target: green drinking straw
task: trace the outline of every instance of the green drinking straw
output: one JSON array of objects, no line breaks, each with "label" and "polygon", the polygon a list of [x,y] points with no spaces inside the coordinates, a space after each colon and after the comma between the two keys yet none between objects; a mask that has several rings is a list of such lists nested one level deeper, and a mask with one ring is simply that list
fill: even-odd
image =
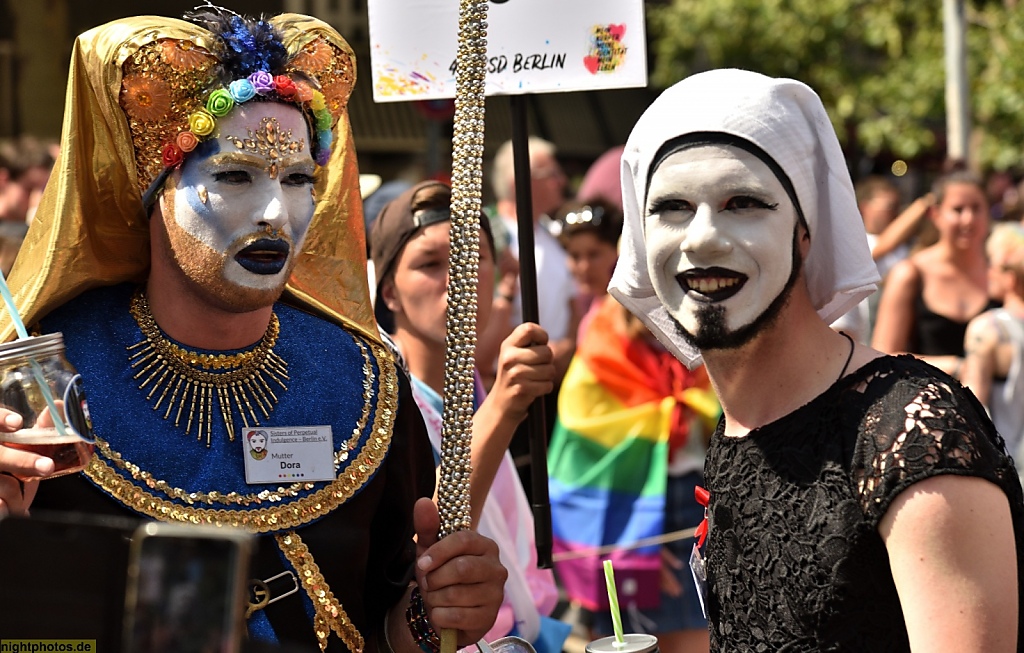
[{"label": "green drinking straw", "polygon": [[623,630],[614,577],[613,565],[611,560],[605,560],[603,563],[606,583],[609,599],[609,605],[617,646],[621,646],[625,644]]},{"label": "green drinking straw", "polygon": [[[65,437],[66,433],[63,422],[60,416],[41,367],[35,359],[30,359],[33,375],[41,391],[53,418],[55,428],[61,437]],[[30,337],[18,312],[12,295],[2,274],[0,274],[0,293],[20,339],[26,339]]]}]

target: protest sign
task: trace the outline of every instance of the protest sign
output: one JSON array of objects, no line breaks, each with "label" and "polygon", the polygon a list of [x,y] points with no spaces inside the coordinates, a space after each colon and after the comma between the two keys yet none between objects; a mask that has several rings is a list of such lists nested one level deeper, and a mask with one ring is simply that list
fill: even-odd
[{"label": "protest sign", "polygon": [[[485,92],[489,95],[502,95],[647,86],[643,0],[491,0],[488,11],[488,66]],[[452,0],[368,0],[371,49],[371,64],[374,100],[378,102],[454,98],[459,3]]]}]

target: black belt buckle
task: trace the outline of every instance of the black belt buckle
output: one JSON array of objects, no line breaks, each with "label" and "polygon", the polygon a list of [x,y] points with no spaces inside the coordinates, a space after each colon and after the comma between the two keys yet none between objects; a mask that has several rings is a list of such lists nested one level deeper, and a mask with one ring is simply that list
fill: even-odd
[{"label": "black belt buckle", "polygon": [[290,569],[264,580],[250,579],[249,584],[249,600],[245,618],[248,619],[255,611],[260,610],[277,601],[298,592],[299,588],[299,583],[294,573]]}]

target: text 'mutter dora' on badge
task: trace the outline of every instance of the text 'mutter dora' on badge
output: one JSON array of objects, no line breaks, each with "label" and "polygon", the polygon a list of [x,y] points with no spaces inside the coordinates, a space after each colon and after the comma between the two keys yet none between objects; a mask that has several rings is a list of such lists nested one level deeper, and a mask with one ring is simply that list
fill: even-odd
[{"label": "text 'mutter dora' on badge", "polygon": [[242,430],[246,481],[250,484],[260,484],[329,481],[335,478],[333,459],[333,440],[331,426],[304,426],[300,427],[248,427]]}]

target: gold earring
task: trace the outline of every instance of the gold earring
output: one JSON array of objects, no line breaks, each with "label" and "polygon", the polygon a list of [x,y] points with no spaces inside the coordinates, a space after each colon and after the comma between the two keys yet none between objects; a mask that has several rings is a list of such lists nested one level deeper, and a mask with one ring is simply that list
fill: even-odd
[{"label": "gold earring", "polygon": [[208,203],[208,192],[204,185],[198,185],[196,191],[198,196],[200,200],[204,205]]}]

